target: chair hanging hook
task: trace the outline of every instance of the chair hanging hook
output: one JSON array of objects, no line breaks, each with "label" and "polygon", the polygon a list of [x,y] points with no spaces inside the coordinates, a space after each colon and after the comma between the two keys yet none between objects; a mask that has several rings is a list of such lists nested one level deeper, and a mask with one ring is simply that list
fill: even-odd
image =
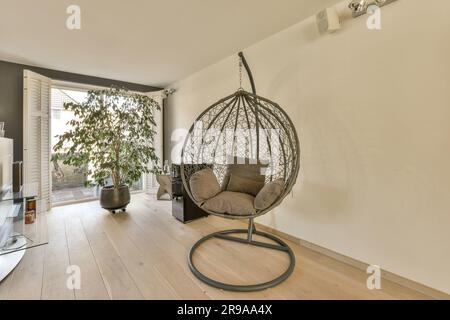
[{"label": "chair hanging hook", "polygon": [[242,81],[242,65],[243,67],[242,59],[243,58],[239,57],[238,70],[239,68],[239,89],[242,90],[243,90]]},{"label": "chair hanging hook", "polygon": [[[251,85],[252,89],[252,93],[256,95],[256,89],[252,73],[248,64],[243,53],[244,52],[239,52],[238,54],[240,58],[240,60],[244,66],[248,75]],[[241,86],[242,88],[242,85]]]}]

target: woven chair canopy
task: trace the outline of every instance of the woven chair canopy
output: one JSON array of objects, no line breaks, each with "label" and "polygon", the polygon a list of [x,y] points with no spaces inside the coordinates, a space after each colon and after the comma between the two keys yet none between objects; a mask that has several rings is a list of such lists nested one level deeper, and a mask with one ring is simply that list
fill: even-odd
[{"label": "woven chair canopy", "polygon": [[247,216],[227,214],[219,214],[215,212],[206,211],[211,214],[229,218],[246,219],[262,215],[279,205],[291,190],[296,181],[300,165],[300,153],[298,137],[292,122],[284,110],[277,104],[267,99],[241,89],[231,95],[217,102],[205,110],[195,121],[186,137],[181,157],[181,174],[184,187],[188,195],[195,201],[191,194],[189,181],[192,174],[206,167],[212,168],[220,184],[223,183],[229,165],[235,163],[239,164],[243,162],[263,165],[264,169],[265,183],[280,179],[284,180],[284,187],[280,196],[270,207]]}]

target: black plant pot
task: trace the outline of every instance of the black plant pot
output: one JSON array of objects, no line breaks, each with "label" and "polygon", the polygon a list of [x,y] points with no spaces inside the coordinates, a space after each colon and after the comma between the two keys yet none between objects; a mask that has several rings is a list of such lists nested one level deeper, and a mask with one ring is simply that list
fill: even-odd
[{"label": "black plant pot", "polygon": [[114,213],[116,209],[117,210],[121,210],[125,211],[126,207],[130,202],[130,195],[129,186],[123,185],[118,188],[114,188],[114,186],[103,187],[101,191],[100,197],[100,201],[101,207],[110,211]]}]

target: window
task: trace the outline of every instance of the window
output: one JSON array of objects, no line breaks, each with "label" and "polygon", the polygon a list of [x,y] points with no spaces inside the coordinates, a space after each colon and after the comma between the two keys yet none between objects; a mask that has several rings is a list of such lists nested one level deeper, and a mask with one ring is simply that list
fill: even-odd
[{"label": "window", "polygon": [[52,119],[56,120],[60,120],[61,118],[61,114],[62,110],[60,109],[52,109]]},{"label": "window", "polygon": [[[100,187],[86,187],[85,182],[89,179],[83,173],[89,168],[89,164],[82,168],[78,168],[66,165],[59,161],[56,163],[52,163],[51,169],[52,171],[52,202],[57,204],[67,202],[88,200],[94,199],[99,197]],[[69,121],[75,118],[73,112],[64,109],[64,104],[69,102],[78,103],[82,103],[87,97],[87,90],[75,88],[70,89],[54,86],[51,91],[52,98],[51,103],[51,143],[52,149],[58,140],[57,136],[62,134],[70,129]],[[130,187],[130,190],[135,191],[143,190],[143,180],[142,177]]]}]

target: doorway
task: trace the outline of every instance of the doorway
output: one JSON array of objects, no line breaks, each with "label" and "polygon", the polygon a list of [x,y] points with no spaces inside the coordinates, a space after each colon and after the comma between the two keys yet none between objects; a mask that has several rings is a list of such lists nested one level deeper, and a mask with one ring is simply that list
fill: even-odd
[{"label": "doorway", "polygon": [[[64,155],[62,160],[51,163],[51,186],[52,184],[51,194],[52,204],[57,206],[70,203],[94,200],[98,198],[100,194],[100,187],[86,185],[89,178],[85,173],[89,168],[90,164],[80,167],[69,166],[63,163]],[[50,138],[52,156],[53,154],[53,148],[58,140],[58,136],[71,129],[70,121],[76,118],[74,113],[64,108],[64,103],[74,103],[81,104],[87,99],[88,93],[88,89],[52,86],[51,90],[50,123],[51,140]],[[132,185],[130,191],[143,191],[143,180],[142,177]]]}]

